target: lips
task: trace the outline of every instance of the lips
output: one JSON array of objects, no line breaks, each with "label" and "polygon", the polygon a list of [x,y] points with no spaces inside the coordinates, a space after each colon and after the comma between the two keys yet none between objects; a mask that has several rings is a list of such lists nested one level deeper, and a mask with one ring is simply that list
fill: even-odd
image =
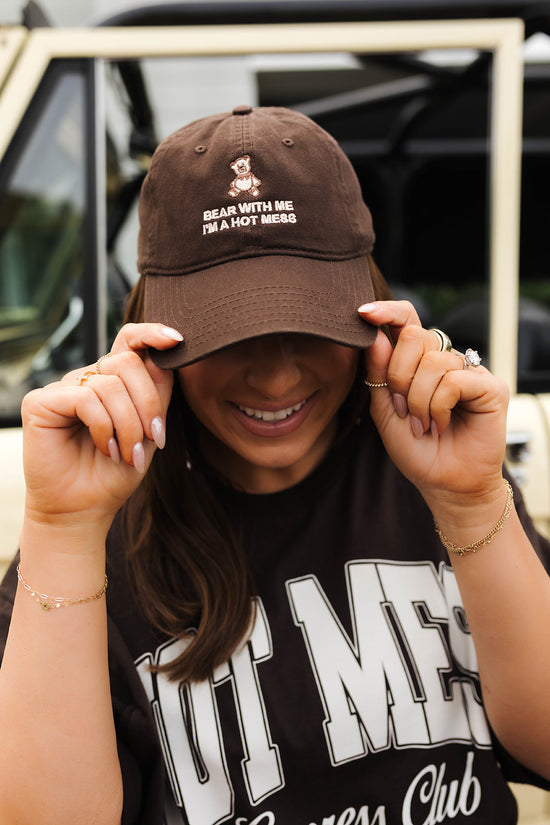
[{"label": "lips", "polygon": [[264,410],[238,405],[238,408],[248,416],[255,419],[268,422],[275,422],[284,420],[304,407],[306,403],[306,399],[294,405],[283,409],[275,410]]},{"label": "lips", "polygon": [[231,404],[234,414],[246,430],[255,436],[272,437],[289,435],[299,428],[308,415],[317,398],[317,393],[313,393],[310,397],[294,404],[276,409],[268,410],[235,403]]}]

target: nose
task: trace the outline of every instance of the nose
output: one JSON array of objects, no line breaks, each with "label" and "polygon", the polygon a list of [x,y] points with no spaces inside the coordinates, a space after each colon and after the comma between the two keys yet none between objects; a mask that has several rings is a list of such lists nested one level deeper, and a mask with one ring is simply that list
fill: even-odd
[{"label": "nose", "polygon": [[246,372],[246,381],[248,385],[266,398],[273,400],[282,399],[288,400],[293,389],[297,387],[302,378],[302,372],[294,343],[290,335],[269,335],[247,342],[249,361]]}]

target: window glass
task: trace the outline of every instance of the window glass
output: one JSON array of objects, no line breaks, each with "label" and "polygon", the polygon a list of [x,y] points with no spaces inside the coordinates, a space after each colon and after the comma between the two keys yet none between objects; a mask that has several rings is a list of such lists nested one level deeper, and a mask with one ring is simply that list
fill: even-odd
[{"label": "window glass", "polygon": [[82,260],[82,234],[85,199],[83,79],[78,73],[63,73],[58,76],[16,160],[12,162],[11,171],[0,201],[0,412],[2,419],[17,417],[21,400],[26,391],[53,379],[82,361],[83,346],[80,331],[83,304],[81,290]]}]

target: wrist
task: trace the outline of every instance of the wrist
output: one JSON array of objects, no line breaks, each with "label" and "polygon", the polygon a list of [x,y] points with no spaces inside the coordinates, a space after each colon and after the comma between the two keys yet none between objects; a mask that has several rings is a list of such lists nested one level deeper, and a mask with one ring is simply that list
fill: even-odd
[{"label": "wrist", "polygon": [[494,515],[504,503],[506,495],[504,480],[501,472],[486,480],[483,484],[461,490],[440,486],[433,488],[426,488],[418,485],[420,492],[432,513],[435,520],[444,523],[450,527],[474,526],[490,522]]},{"label": "wrist", "polygon": [[434,520],[434,528],[438,534],[442,543],[451,555],[464,555],[474,553],[493,541],[503,528],[514,506],[512,488],[508,481],[501,479],[496,492],[492,490],[473,498],[454,497],[452,502],[434,504],[431,509]]},{"label": "wrist", "polygon": [[21,563],[19,562],[16,569],[17,578],[23,588],[35,602],[37,602],[44,611],[48,611],[66,607],[75,606],[97,601],[105,595],[108,583],[107,575],[104,576],[103,584],[100,589],[91,594],[77,597],[71,596],[54,596],[43,593],[26,581],[21,570]]},{"label": "wrist", "polygon": [[73,527],[47,524],[25,517],[20,535],[20,548],[21,570],[26,580],[43,593],[51,593],[71,597],[97,591],[103,585],[105,570],[105,531],[101,529],[90,530],[90,525]]},{"label": "wrist", "polygon": [[32,541],[38,540],[42,544],[51,544],[56,547],[64,548],[61,552],[77,553],[94,551],[103,545],[112,522],[113,516],[87,511],[50,513],[34,507],[26,500],[21,533],[21,538],[29,536]]}]

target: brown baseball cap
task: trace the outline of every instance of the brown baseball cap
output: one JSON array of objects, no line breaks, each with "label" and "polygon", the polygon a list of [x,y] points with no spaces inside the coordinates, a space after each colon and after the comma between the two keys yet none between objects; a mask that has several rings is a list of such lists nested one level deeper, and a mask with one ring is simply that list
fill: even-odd
[{"label": "brown baseball cap", "polygon": [[170,350],[151,352],[160,367],[171,368],[187,365],[234,343],[266,334],[287,332],[314,335],[351,347],[366,348],[375,340],[376,329],[362,321],[357,312],[357,306],[374,298],[367,256],[374,244],[373,223],[351,163],[333,138],[309,118],[289,109],[239,106],[230,113],[219,114],[193,122],[168,137],[158,146],[142,188],[139,210],[138,270],[145,279],[145,320],[164,323],[180,331],[185,340]]}]

